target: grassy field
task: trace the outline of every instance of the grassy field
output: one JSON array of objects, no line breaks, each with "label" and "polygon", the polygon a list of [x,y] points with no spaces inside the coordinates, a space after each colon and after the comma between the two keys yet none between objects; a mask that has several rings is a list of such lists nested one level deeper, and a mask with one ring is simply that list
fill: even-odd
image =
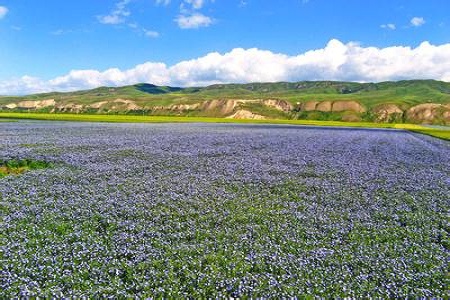
[{"label": "grassy field", "polygon": [[43,120],[58,121],[96,122],[123,123],[243,123],[266,124],[281,124],[296,125],[319,126],[345,127],[368,128],[389,128],[407,130],[416,132],[447,140],[450,140],[450,130],[426,127],[414,124],[401,124],[379,123],[357,122],[326,121],[310,120],[279,120],[277,119],[263,120],[233,119],[202,117],[185,117],[163,116],[144,116],[122,115],[101,115],[79,114],[21,113],[8,113],[0,112],[0,120],[15,119]]}]

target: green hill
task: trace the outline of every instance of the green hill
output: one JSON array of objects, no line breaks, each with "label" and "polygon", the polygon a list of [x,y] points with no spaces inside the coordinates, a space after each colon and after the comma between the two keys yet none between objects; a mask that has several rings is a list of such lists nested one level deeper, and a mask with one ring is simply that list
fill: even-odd
[{"label": "green hill", "polygon": [[368,83],[318,81],[234,84],[220,84],[203,87],[195,87],[185,88],[153,85],[145,83],[120,87],[101,87],[90,90],[63,93],[57,92],[14,97],[0,97],[0,111],[68,112],[75,113],[168,115],[249,118],[306,119],[328,120],[425,123],[446,125],[450,124],[450,83],[431,80],[409,80],[394,82]]}]

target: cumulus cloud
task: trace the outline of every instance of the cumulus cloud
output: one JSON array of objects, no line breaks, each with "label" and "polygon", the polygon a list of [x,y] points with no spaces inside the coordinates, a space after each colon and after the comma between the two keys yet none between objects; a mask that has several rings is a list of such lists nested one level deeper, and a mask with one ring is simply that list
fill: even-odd
[{"label": "cumulus cloud", "polygon": [[0,19],[4,18],[7,14],[9,11],[7,7],[1,6],[0,7]]},{"label": "cumulus cloud", "polygon": [[115,10],[113,10],[110,14],[106,15],[97,16],[98,21],[103,24],[107,24],[114,25],[124,23],[127,17],[131,14],[127,9],[126,7],[131,0],[123,0],[115,4],[116,5]]},{"label": "cumulus cloud", "polygon": [[161,63],[149,62],[138,65],[128,70],[122,70],[114,68],[104,71],[92,70],[74,70],[65,75],[46,81],[27,76],[14,80],[0,82],[0,94],[24,94],[54,90],[67,91],[92,88],[102,86],[117,86],[133,84],[143,82],[161,85],[184,86],[203,86],[220,83],[268,82],[281,81],[327,80],[370,82],[376,82],[392,80],[417,79],[432,79],[450,81],[450,43],[439,45],[433,45],[428,42],[423,42],[416,48],[401,46],[395,46],[383,48],[371,47],[364,47],[356,43],[351,42],[345,44],[333,38],[324,48],[309,51],[293,56],[254,48],[248,49],[237,48],[223,54],[217,52],[213,52],[195,59],[183,61],[171,66]]},{"label": "cumulus cloud", "polygon": [[382,24],[380,27],[384,29],[386,29],[395,30],[396,29],[396,25],[391,23],[387,24]]},{"label": "cumulus cloud", "polygon": [[0,81],[0,95],[21,95],[35,93],[40,93],[47,92],[53,90],[49,83],[44,81],[39,78],[25,75],[19,78],[14,78],[10,80],[4,81]]},{"label": "cumulus cloud", "polygon": [[194,29],[202,27],[206,27],[210,26],[213,22],[213,19],[200,13],[192,13],[194,14],[186,15],[179,15],[175,20],[178,25],[181,29]]},{"label": "cumulus cloud", "polygon": [[411,25],[415,27],[419,27],[425,24],[426,21],[425,21],[423,17],[413,17],[410,22]]},{"label": "cumulus cloud", "polygon": [[162,85],[166,84],[169,77],[167,65],[160,63],[156,63],[149,62],[138,65],[131,69],[123,71],[116,68],[112,68],[102,72],[95,70],[72,70],[69,74],[52,79],[47,83],[51,87],[57,87],[62,90],[76,90],[80,88],[89,88],[103,86],[117,86],[133,84],[140,82],[151,82],[158,85]]}]

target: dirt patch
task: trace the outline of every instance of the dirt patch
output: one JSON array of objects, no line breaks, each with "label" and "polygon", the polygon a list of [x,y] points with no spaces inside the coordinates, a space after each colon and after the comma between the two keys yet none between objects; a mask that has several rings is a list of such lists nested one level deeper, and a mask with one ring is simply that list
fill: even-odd
[{"label": "dirt patch", "polygon": [[294,108],[292,104],[288,102],[283,100],[270,99],[268,100],[263,100],[263,104],[270,107],[277,109],[277,110],[286,112],[290,111]]},{"label": "dirt patch", "polygon": [[110,101],[103,101],[94,103],[87,106],[85,107],[87,108],[101,110],[109,111],[120,110],[128,111],[133,110],[138,110],[142,108],[136,104],[134,100],[120,99],[121,98]]},{"label": "dirt patch", "polygon": [[18,102],[17,104],[13,103],[7,104],[5,107],[9,109],[19,108],[20,109],[39,109],[56,105],[56,103],[54,99],[47,99],[45,100],[34,100],[36,101],[31,100],[27,100]]},{"label": "dirt patch", "polygon": [[233,100],[211,100],[205,102],[201,105],[201,109],[207,111],[217,111],[222,115],[227,115],[233,112],[237,104],[237,101]]},{"label": "dirt patch", "polygon": [[4,106],[5,107],[8,109],[12,109],[17,108],[17,104],[13,103],[11,103]]},{"label": "dirt patch", "polygon": [[135,101],[131,100],[123,99],[117,99],[112,102],[115,103],[120,104],[121,107],[119,108],[122,108],[122,106],[125,106],[125,109],[128,110],[138,110],[142,108],[136,104]]},{"label": "dirt patch", "polygon": [[227,118],[234,119],[249,119],[260,120],[267,119],[266,117],[258,114],[252,113],[251,111],[245,110],[239,110],[232,115],[227,117]]},{"label": "dirt patch", "polygon": [[380,122],[389,122],[394,121],[401,120],[404,112],[398,106],[394,104],[382,104],[373,108],[372,111],[375,115],[375,121]]},{"label": "dirt patch", "polygon": [[331,112],[332,108],[332,102],[330,101],[324,101],[317,104],[316,109],[318,111],[327,112]]},{"label": "dirt patch", "polygon": [[100,109],[100,108],[108,103],[108,101],[100,101],[102,102],[97,102],[92,104],[87,107],[95,109]]},{"label": "dirt patch", "polygon": [[[195,103],[193,104],[177,104],[170,106],[170,110],[176,111],[180,111],[195,110],[199,108],[200,106],[200,104],[199,103]],[[164,107],[155,107],[155,109],[164,109]]]},{"label": "dirt patch", "polygon": [[318,103],[320,102],[316,101],[309,101],[300,104],[300,109],[303,111],[315,111]]},{"label": "dirt patch", "polygon": [[83,112],[84,108],[84,106],[80,104],[69,103],[67,104],[59,105],[55,107],[58,111],[65,112],[71,112],[78,113]]},{"label": "dirt patch", "polygon": [[445,111],[443,114],[444,120],[448,120],[446,121],[450,120],[450,109],[449,111]]},{"label": "dirt patch", "polygon": [[[168,107],[169,110],[176,111],[181,111],[179,112],[190,110],[200,110],[206,112],[216,112],[221,115],[227,115],[232,114],[238,102],[234,100],[223,100],[209,100],[202,103],[186,104],[176,104]],[[167,107],[155,107],[152,109],[156,110],[163,109],[167,109]]]},{"label": "dirt patch", "polygon": [[407,121],[417,123],[417,122],[426,124],[439,123],[450,124],[450,105],[446,105],[431,103],[426,104],[422,104],[412,107],[406,111],[406,115]]},{"label": "dirt patch", "polygon": [[332,111],[335,112],[350,111],[354,112],[361,113],[366,111],[364,107],[359,103],[356,101],[334,101],[332,105]]}]

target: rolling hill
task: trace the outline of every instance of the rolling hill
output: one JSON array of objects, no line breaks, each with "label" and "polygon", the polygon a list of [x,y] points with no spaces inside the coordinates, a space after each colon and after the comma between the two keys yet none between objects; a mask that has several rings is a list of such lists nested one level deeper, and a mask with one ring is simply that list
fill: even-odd
[{"label": "rolling hill", "polygon": [[193,87],[185,88],[153,85],[145,83],[120,87],[102,87],[89,90],[70,92],[56,92],[23,96],[0,96],[0,110],[11,112],[31,112],[117,114],[152,115],[201,116],[235,118],[266,119],[274,118],[279,119],[333,120],[408,123],[418,123],[450,125],[450,83],[431,80],[410,80],[393,82],[367,83],[320,81],[234,84],[220,84],[203,87]]}]

